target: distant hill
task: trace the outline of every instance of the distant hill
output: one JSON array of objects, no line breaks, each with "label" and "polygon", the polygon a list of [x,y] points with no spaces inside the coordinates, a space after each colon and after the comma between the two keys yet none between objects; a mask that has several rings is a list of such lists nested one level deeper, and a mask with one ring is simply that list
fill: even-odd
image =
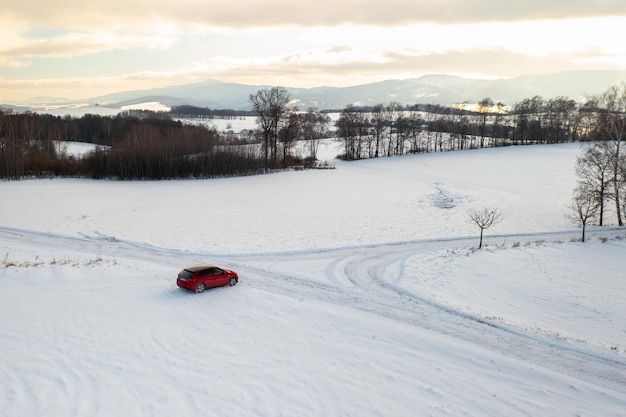
[{"label": "distant hill", "polygon": [[[565,96],[578,101],[583,101],[586,96],[601,93],[609,87],[626,81],[626,71],[573,71],[557,73],[528,75],[510,79],[490,80],[478,80],[446,75],[428,75],[417,78],[398,80],[388,80],[374,83],[345,87],[287,88],[300,109],[312,107],[322,110],[327,109],[344,109],[348,104],[365,105],[387,104],[392,101],[404,104],[432,104],[451,105],[464,102],[475,103],[486,97],[508,105],[513,105],[520,100],[538,95],[547,98]],[[187,104],[215,109],[249,110],[250,106],[248,101],[249,95],[269,86],[228,83],[215,80],[208,80],[203,82],[144,90],[125,91],[86,99],[82,102],[118,107],[148,102],[159,102],[170,107],[177,105]]]}]

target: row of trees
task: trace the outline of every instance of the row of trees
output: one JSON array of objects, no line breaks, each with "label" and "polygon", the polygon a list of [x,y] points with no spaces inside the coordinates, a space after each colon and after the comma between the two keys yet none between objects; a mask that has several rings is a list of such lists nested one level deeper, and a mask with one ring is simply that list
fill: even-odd
[{"label": "row of trees", "polygon": [[[57,176],[75,176],[97,178],[150,179],[246,175],[259,173],[262,169],[260,156],[255,147],[235,147],[222,144],[218,133],[201,126],[186,125],[171,120],[155,118],[140,118],[128,115],[112,117],[106,117],[87,115],[79,119],[63,118],[30,113],[18,114],[0,112],[0,177],[14,179],[26,177]],[[63,144],[67,141],[85,141],[98,144],[95,151],[80,157],[68,155]]]},{"label": "row of trees", "polygon": [[484,99],[471,109],[464,105],[449,107],[426,105],[417,105],[406,108],[397,103],[391,103],[387,106],[379,105],[365,109],[349,105],[342,111],[337,124],[337,133],[345,142],[345,158],[349,160],[385,156],[400,155],[404,153],[431,152],[468,149],[516,144],[535,144],[560,143],[587,140],[596,120],[596,114],[593,100],[581,105],[565,97],[559,97],[547,100],[537,96],[521,101],[511,108],[489,98]]},{"label": "row of trees", "polygon": [[578,184],[575,190],[571,207],[570,219],[583,227],[582,241],[585,237],[585,226],[590,222],[595,222],[601,226],[605,223],[607,210],[612,204],[618,226],[623,226],[624,208],[626,204],[626,151],[623,144],[626,139],[626,85],[612,87],[602,94],[592,98],[589,105],[590,113],[594,115],[593,120],[588,127],[590,136],[594,141],[589,147],[585,148],[577,160],[576,171],[578,178]]}]

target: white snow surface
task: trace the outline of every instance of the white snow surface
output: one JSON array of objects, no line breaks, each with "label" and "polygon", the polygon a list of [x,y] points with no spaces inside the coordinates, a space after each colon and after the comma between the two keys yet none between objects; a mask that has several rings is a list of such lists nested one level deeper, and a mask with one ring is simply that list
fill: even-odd
[{"label": "white snow surface", "polygon": [[[466,416],[626,416],[626,228],[589,227],[586,243],[577,242],[581,232],[564,217],[575,185],[574,163],[581,147],[572,144],[501,148],[398,157],[352,162],[333,161],[337,169],[284,172],[254,177],[196,180],[119,182],[66,179],[0,182],[0,416]],[[180,268],[198,262],[211,262],[238,271],[241,283],[199,294],[177,288],[175,279]],[[504,221],[486,231],[486,247],[477,251],[478,228],[467,221],[468,208],[494,206],[504,211]]]}]

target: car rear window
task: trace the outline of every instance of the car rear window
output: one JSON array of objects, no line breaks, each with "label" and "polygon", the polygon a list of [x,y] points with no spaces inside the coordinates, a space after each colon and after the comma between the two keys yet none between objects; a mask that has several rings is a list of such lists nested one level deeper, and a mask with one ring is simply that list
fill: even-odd
[{"label": "car rear window", "polygon": [[192,277],[193,273],[185,269],[181,270],[178,275],[179,278],[188,279]]}]

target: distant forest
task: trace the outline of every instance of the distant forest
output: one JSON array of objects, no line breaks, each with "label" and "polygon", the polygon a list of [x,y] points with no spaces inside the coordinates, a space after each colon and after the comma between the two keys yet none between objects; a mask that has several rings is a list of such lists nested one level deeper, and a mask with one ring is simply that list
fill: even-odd
[{"label": "distant forest", "polygon": [[[349,160],[428,152],[437,152],[503,146],[603,140],[602,122],[610,111],[611,117],[626,118],[625,109],[608,109],[596,98],[580,104],[566,97],[546,99],[537,96],[523,100],[510,107],[486,98],[474,106],[459,105],[455,106],[423,105],[403,106],[397,103],[383,104],[366,108],[349,106],[339,112],[339,116],[334,123],[326,112],[313,109],[301,111],[294,107],[286,90],[280,86],[262,90],[250,96],[251,111],[215,110],[190,106],[175,107],[168,112],[130,111],[114,116],[85,115],[79,118],[61,117],[44,114],[0,111],[0,178],[11,179],[50,177],[72,177],[127,180],[148,179],[205,178],[252,175],[281,169],[315,167],[320,139],[331,138],[342,141],[344,152],[337,157]],[[256,117],[256,128],[243,132],[219,132],[199,123],[191,123],[193,119],[214,118],[239,118]],[[64,142],[85,142],[97,145],[93,151],[78,157],[67,154]]]}]

